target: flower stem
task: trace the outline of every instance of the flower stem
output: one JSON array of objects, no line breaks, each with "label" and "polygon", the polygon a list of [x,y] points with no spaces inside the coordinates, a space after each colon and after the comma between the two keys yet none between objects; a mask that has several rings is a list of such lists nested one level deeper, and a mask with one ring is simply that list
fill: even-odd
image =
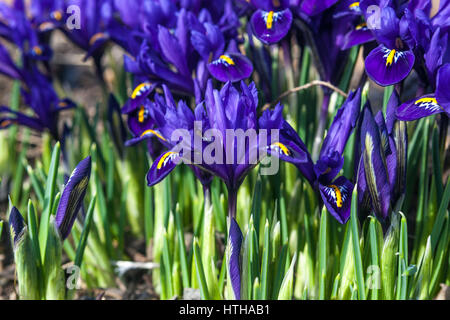
[{"label": "flower stem", "polygon": [[236,215],[237,197],[237,192],[232,188],[228,188],[228,216],[231,218],[235,218],[236,220]]}]

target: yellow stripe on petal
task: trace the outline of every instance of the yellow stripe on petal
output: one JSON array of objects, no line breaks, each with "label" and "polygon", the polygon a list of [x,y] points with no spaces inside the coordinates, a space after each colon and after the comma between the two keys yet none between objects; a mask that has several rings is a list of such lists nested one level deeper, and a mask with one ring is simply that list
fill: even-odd
[{"label": "yellow stripe on petal", "polygon": [[224,61],[230,65],[234,65],[235,64],[233,60],[233,59],[226,55],[222,55],[218,58]]},{"label": "yellow stripe on petal", "polygon": [[275,142],[277,143],[272,144],[272,146],[276,146],[277,147],[282,151],[284,155],[289,156],[290,154],[290,152],[288,148],[283,144],[279,142]]},{"label": "yellow stripe on petal", "polygon": [[360,2],[353,2],[353,3],[349,5],[349,7],[350,9],[355,8],[360,6]]},{"label": "yellow stripe on petal", "polygon": [[143,123],[145,119],[145,108],[142,106],[141,106],[139,111],[138,114],[138,119],[139,123]]},{"label": "yellow stripe on petal", "polygon": [[367,27],[367,23],[363,22],[365,23],[358,24],[355,28],[355,30],[360,30]]},{"label": "yellow stripe on petal", "polygon": [[431,103],[438,104],[436,98],[430,97],[424,97],[426,98],[422,98],[415,101],[415,104],[426,103]]},{"label": "yellow stripe on petal", "polygon": [[51,14],[51,15],[55,20],[60,21],[62,19],[62,15],[61,11],[53,11]]},{"label": "yellow stripe on petal", "polygon": [[268,14],[266,22],[266,25],[267,29],[272,29],[273,23],[273,21],[274,11],[270,11]]},{"label": "yellow stripe on petal", "polygon": [[102,32],[99,32],[95,34],[91,37],[89,41],[89,45],[92,45],[98,40],[105,37],[106,35],[106,34]]},{"label": "yellow stripe on petal", "polygon": [[1,121],[0,126],[2,128],[4,128],[13,123],[11,120],[6,120],[2,122]]},{"label": "yellow stripe on petal", "polygon": [[51,22],[45,22],[41,23],[38,27],[39,31],[44,31],[52,29],[54,26],[55,25]]},{"label": "yellow stripe on petal", "polygon": [[168,141],[157,132],[153,130],[149,129],[147,130],[146,130],[141,134],[141,138],[142,137],[148,134],[152,134],[156,136],[160,139],[164,141]]},{"label": "yellow stripe on petal", "polygon": [[389,53],[386,59],[386,65],[387,67],[392,65],[396,52],[395,48],[394,50],[393,48]]},{"label": "yellow stripe on petal", "polygon": [[132,93],[131,98],[134,99],[138,96],[140,96],[142,92],[142,91],[146,90],[151,84],[147,82],[145,82],[140,84],[134,89],[134,91]]},{"label": "yellow stripe on petal", "polygon": [[165,162],[168,157],[174,154],[177,154],[174,152],[171,151],[167,152],[162,156],[157,165],[157,168],[158,170],[162,168],[163,165],[165,165]]},{"label": "yellow stripe on petal", "polygon": [[330,188],[334,188],[333,189],[335,193],[336,199],[336,204],[338,208],[341,208],[343,204],[342,198],[342,194],[339,188],[335,185],[329,185]]},{"label": "yellow stripe on petal", "polygon": [[40,56],[43,53],[41,48],[38,46],[34,46],[33,49],[32,49],[35,54]]}]

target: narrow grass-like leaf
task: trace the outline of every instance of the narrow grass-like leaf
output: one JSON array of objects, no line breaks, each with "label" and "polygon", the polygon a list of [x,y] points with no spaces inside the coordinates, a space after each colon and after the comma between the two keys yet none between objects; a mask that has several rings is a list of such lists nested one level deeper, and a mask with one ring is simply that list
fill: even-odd
[{"label": "narrow grass-like leaf", "polygon": [[19,204],[21,194],[23,193],[23,186],[24,186],[23,182],[25,169],[24,162],[26,157],[26,153],[28,148],[28,142],[30,134],[28,129],[26,132],[21,151],[19,154],[18,159],[16,163],[16,169],[14,173],[14,178],[12,181],[11,194],[12,200]]},{"label": "narrow grass-like leaf", "polygon": [[450,200],[450,177],[448,177],[444,193],[441,201],[436,219],[432,230],[431,237],[431,243],[433,251],[434,252],[438,243],[439,236],[444,225],[444,221],[449,204]]},{"label": "narrow grass-like leaf", "polygon": [[145,185],[144,198],[144,208],[145,238],[147,245],[148,245],[153,235],[154,225],[154,219],[153,200],[154,202],[153,193],[153,189],[146,186]]},{"label": "narrow grass-like leaf", "polygon": [[39,202],[39,203],[44,204],[45,200],[44,199],[44,190],[41,183],[38,178],[35,172],[31,167],[31,166],[27,164],[25,159],[25,164],[24,164],[26,168],[28,176],[30,177],[30,180],[36,195]]},{"label": "narrow grass-like leaf", "polygon": [[327,273],[326,275],[327,267],[328,245],[328,213],[324,205],[321,215],[320,219],[319,236],[319,299],[324,301],[326,293],[326,285]]},{"label": "narrow grass-like leaf", "polygon": [[38,228],[36,216],[36,212],[33,204],[31,200],[29,200],[28,205],[28,212],[27,219],[29,230],[29,234],[33,247],[34,255],[36,258],[36,263],[38,270],[38,277],[37,281],[39,282],[40,292],[44,292],[44,287],[42,275],[43,275],[42,264],[39,242],[38,233]]},{"label": "narrow grass-like leaf", "polygon": [[283,276],[285,269],[287,254],[288,249],[288,245],[287,243],[282,246],[279,256],[277,254],[278,260],[276,263],[276,272],[273,284],[272,295],[272,299],[277,299],[283,278]]},{"label": "narrow grass-like leaf", "polygon": [[39,230],[39,241],[42,261],[45,262],[45,253],[47,245],[47,240],[51,213],[52,213],[55,194],[57,174],[59,165],[60,151],[60,145],[58,141],[54,146],[53,150],[46,184],[44,202],[44,208],[41,216]]},{"label": "narrow grass-like leaf", "polygon": [[294,270],[295,264],[297,257],[297,252],[296,252],[293,257],[292,261],[288,270],[284,277],[283,281],[280,288],[278,296],[278,300],[291,300],[292,298],[293,286]]},{"label": "narrow grass-like leaf", "polygon": [[128,180],[123,184],[122,189],[122,193],[120,201],[119,223],[118,244],[118,256],[119,258],[123,255],[125,238],[126,213],[127,206],[126,202],[128,197]]},{"label": "narrow grass-like leaf", "polygon": [[338,291],[340,279],[340,273],[338,273],[335,278],[333,285],[331,296],[331,300],[336,300],[337,298]]},{"label": "narrow grass-like leaf", "polygon": [[431,239],[430,235],[427,239],[426,249],[425,249],[421,265],[420,273],[418,277],[419,286],[418,291],[418,299],[423,300],[430,298],[430,288],[432,273],[433,260],[432,256]]},{"label": "narrow grass-like leaf", "polygon": [[[96,158],[93,162],[93,172],[95,187],[97,198],[96,205],[99,211],[101,219],[105,246],[110,257],[113,257],[113,252],[111,232],[111,223],[109,217],[108,212],[105,195],[103,188],[103,185],[100,179],[99,170],[99,164]],[[92,150],[92,154],[98,154],[96,148]]]},{"label": "narrow grass-like leaf", "polygon": [[434,178],[435,183],[436,187],[437,199],[437,203],[441,203],[444,191],[442,179],[442,174],[441,161],[439,151],[439,135],[437,126],[434,126],[433,131],[432,149]]},{"label": "narrow grass-like leaf", "polygon": [[406,300],[408,274],[407,276],[406,271],[408,264],[408,249],[407,240],[408,242],[407,233],[407,226],[406,217],[400,211],[401,219],[400,227],[399,250],[398,277],[397,278],[397,289],[396,294],[397,300]]},{"label": "narrow grass-like leaf", "polygon": [[254,223],[255,229],[259,240],[259,228],[261,212],[261,200],[262,186],[261,177],[262,176],[258,175],[254,188],[252,203],[252,207],[251,214],[253,215],[254,219]]},{"label": "narrow grass-like leaf", "polygon": [[184,288],[189,288],[190,286],[189,270],[188,268],[186,251],[184,235],[184,231],[182,223],[181,215],[179,206],[177,203],[175,211],[175,220],[177,236],[178,245],[180,258],[180,262],[182,275],[182,282]]},{"label": "narrow grass-like leaf", "polygon": [[260,296],[259,298],[263,300],[267,299],[268,292],[269,278],[268,276],[269,272],[269,268],[270,260],[269,262],[270,254],[270,229],[268,220],[266,218],[266,221],[264,229],[264,233],[263,252],[262,258],[261,275],[260,274],[261,280],[261,285]]},{"label": "narrow grass-like leaf", "polygon": [[198,281],[200,289],[202,299],[206,300],[210,299],[208,290],[205,276],[201,258],[200,254],[200,250],[198,244],[198,239],[194,238],[193,249],[193,257],[195,262]]},{"label": "narrow grass-like leaf", "polygon": [[[448,261],[450,253],[449,254],[450,232],[450,225],[449,212],[447,211],[444,219],[441,236],[437,242],[437,245],[433,260],[433,273],[430,285],[430,295],[434,295],[439,288],[439,285],[443,279],[441,279],[445,276],[445,272],[449,270],[449,263]],[[433,238],[431,238],[432,245],[433,247]]]},{"label": "narrow grass-like leaf", "polygon": [[91,200],[87,211],[83,228],[77,249],[74,264],[79,267],[81,267],[81,265],[88,237],[90,231],[93,218],[93,214],[95,206],[96,201],[96,197],[94,196]]},{"label": "narrow grass-like leaf", "polygon": [[358,213],[357,209],[358,203],[358,199],[357,188],[355,187],[352,194],[351,211],[351,216],[350,220],[352,233],[352,240],[353,252],[355,261],[355,265],[358,294],[358,297],[361,301],[366,299],[365,291],[364,274],[361,255],[359,240],[358,221]]},{"label": "narrow grass-like leaf", "polygon": [[375,217],[370,217],[369,232],[369,236],[371,255],[371,259],[372,273],[377,273],[372,275],[372,279],[375,283],[372,282],[371,287],[372,287],[371,292],[371,300],[378,300],[379,296],[379,290],[381,287],[381,282],[379,270],[380,270],[379,263],[380,254],[379,251],[379,243],[377,233],[377,224],[380,224]]},{"label": "narrow grass-like leaf", "polygon": [[170,257],[168,237],[168,233],[165,229],[164,231],[163,238],[163,253],[162,251],[163,257],[164,268],[165,274],[164,272],[166,283],[166,290],[167,298],[169,299],[173,297],[173,290],[172,286],[173,280],[171,271],[172,267],[171,259]]}]

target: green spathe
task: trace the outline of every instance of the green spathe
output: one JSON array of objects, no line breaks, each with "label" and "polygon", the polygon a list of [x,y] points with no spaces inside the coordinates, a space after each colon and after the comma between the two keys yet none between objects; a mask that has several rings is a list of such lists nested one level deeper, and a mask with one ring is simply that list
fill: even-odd
[{"label": "green spathe", "polygon": [[22,237],[14,247],[14,257],[16,266],[17,278],[19,289],[19,296],[21,300],[39,300],[41,297],[39,287],[39,272],[37,264],[37,259],[34,253],[31,240],[26,225]]},{"label": "green spathe", "polygon": [[44,265],[45,281],[45,296],[46,300],[63,300],[65,297],[65,276],[61,265],[62,261],[61,257],[62,253],[62,246],[60,236],[54,222],[53,215],[51,218],[47,242]]}]

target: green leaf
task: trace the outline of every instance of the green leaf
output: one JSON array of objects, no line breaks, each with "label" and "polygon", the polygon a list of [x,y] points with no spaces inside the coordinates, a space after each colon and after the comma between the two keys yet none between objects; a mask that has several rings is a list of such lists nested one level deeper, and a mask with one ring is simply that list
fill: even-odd
[{"label": "green leaf", "polygon": [[325,205],[322,210],[320,221],[319,234],[319,299],[324,301],[326,293],[326,285],[327,273],[326,275],[327,267],[328,245],[328,238],[327,240],[328,232],[328,214]]},{"label": "green leaf", "polygon": [[198,239],[194,238],[193,248],[193,252],[196,269],[198,281],[200,287],[200,291],[202,299],[207,300],[209,300],[209,294],[206,282],[204,271],[200,254],[200,250],[198,244]]},{"label": "green leaf", "polygon": [[171,270],[172,269],[172,265],[169,250],[168,234],[166,230],[167,229],[164,229],[163,238],[163,253],[162,251],[163,257],[164,268],[165,274],[164,272],[166,283],[166,290],[167,298],[170,299],[173,297],[173,286],[172,288],[173,280]]},{"label": "green leaf", "polygon": [[263,251],[261,271],[261,282],[260,299],[265,300],[266,300],[268,296],[269,278],[268,279],[270,260],[269,262],[270,256],[270,228],[268,220],[266,219],[264,230],[264,240]]},{"label": "green leaf", "polygon": [[383,247],[381,259],[381,272],[382,280],[381,282],[382,286],[383,298],[386,300],[393,300],[394,296],[394,291],[396,274],[397,260],[397,256],[399,233],[399,215],[394,213],[391,217],[391,225],[387,233],[385,241]]},{"label": "green leaf", "polygon": [[261,177],[258,173],[258,175],[254,188],[251,213],[253,215],[255,228],[257,235],[259,235],[259,228],[261,209],[261,200],[262,186]]},{"label": "green leaf", "polygon": [[36,212],[33,204],[31,200],[29,200],[28,205],[28,215],[27,219],[29,228],[29,234],[33,247],[34,255],[36,258],[36,263],[38,270],[38,279],[40,288],[40,292],[44,292],[42,261],[40,251],[39,241],[38,234],[38,228],[36,218]]},{"label": "green leaf", "polygon": [[95,206],[96,200],[96,196],[94,196],[91,200],[86,214],[84,226],[82,232],[77,249],[74,264],[79,267],[81,267],[82,259],[83,259],[84,251],[86,247],[87,241],[91,226],[93,218],[93,214]]},{"label": "green leaf", "polygon": [[441,201],[436,219],[431,233],[431,242],[433,253],[436,249],[436,245],[437,246],[440,234],[444,225],[444,221],[446,213],[447,212],[450,200],[450,177],[448,177],[444,193]]},{"label": "green leaf", "polygon": [[433,168],[437,195],[437,199],[438,203],[441,203],[443,195],[443,189],[442,174],[441,161],[439,151],[439,131],[436,125],[434,125],[433,132],[432,148],[433,156]]},{"label": "green leaf", "polygon": [[407,226],[406,217],[400,211],[401,219],[400,229],[399,258],[398,270],[397,285],[397,300],[406,300],[407,286],[408,286],[407,281],[408,279],[406,273],[408,262],[408,245],[407,230]]},{"label": "green leaf", "polygon": [[27,172],[27,173],[30,178],[31,183],[36,194],[38,200],[41,205],[43,205],[45,201],[44,198],[44,190],[41,183],[38,178],[35,172],[31,167],[31,166],[27,164],[25,159],[25,165]]},{"label": "green leaf", "polygon": [[296,251],[293,258],[289,268],[282,282],[279,292],[278,296],[278,300],[292,300],[293,284],[294,268],[297,257],[297,253]]},{"label": "green leaf", "polygon": [[371,260],[372,272],[377,272],[377,274],[372,276],[376,282],[374,285],[372,282],[372,291],[371,299],[378,300],[379,295],[378,295],[381,284],[381,280],[379,276],[381,274],[378,272],[380,269],[379,262],[380,256],[379,247],[380,249],[379,242],[379,234],[377,231],[379,224],[378,220],[374,217],[370,217],[369,232],[369,236],[371,255]]},{"label": "green leaf", "polygon": [[41,216],[39,230],[39,241],[42,261],[45,262],[45,253],[47,246],[47,241],[49,229],[50,216],[51,216],[53,209],[53,205],[55,194],[57,174],[59,165],[60,151],[60,144],[61,143],[57,142],[53,149],[47,180],[46,184],[44,200],[44,209]]},{"label": "green leaf", "polygon": [[361,300],[365,300],[366,298],[365,292],[364,275],[359,241],[358,220],[358,211],[357,213],[358,201],[357,188],[355,187],[352,194],[351,211],[351,215],[350,219],[352,235],[352,244],[355,263],[356,274],[358,294],[358,298]]}]

